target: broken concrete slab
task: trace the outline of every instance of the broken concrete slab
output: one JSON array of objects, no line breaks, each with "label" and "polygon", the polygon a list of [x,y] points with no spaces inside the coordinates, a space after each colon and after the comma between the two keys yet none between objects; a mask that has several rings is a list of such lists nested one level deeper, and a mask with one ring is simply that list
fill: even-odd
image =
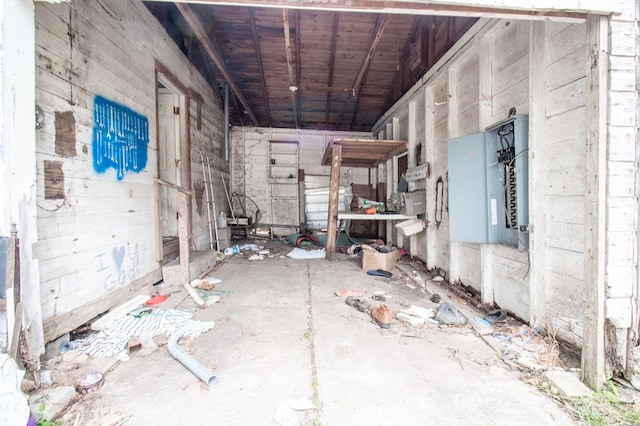
[{"label": "broken concrete slab", "polygon": [[29,405],[33,416],[37,419],[52,420],[76,397],[76,389],[72,386],[60,386],[58,387],[43,389],[29,396]]},{"label": "broken concrete slab", "polygon": [[593,393],[593,391],[581,382],[577,374],[573,372],[558,370],[550,370],[545,373],[545,378],[549,384],[556,387],[560,395],[567,397],[590,397]]}]

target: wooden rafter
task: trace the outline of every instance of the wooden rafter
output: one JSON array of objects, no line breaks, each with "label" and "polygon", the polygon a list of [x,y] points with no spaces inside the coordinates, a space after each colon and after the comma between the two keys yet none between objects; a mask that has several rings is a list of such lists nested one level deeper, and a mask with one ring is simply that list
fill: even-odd
[{"label": "wooden rafter", "polygon": [[[334,71],[337,42],[339,21],[339,14],[335,12],[333,14],[333,21],[330,50],[329,71],[327,85],[330,89],[333,84],[333,77]],[[332,94],[331,90],[328,90],[326,98],[325,119],[325,130],[328,129],[328,125],[329,121],[331,108]]]},{"label": "wooden rafter", "polygon": [[[405,72],[405,68],[409,63],[410,65],[409,56],[411,52],[412,40],[416,33],[421,28],[421,23],[424,18],[419,16],[415,16],[413,21],[412,26],[402,52],[400,55],[400,59],[397,63],[397,69],[386,96],[385,107],[388,107],[394,99],[394,93],[399,90],[400,91],[404,90],[404,81],[403,76]],[[422,49],[422,43],[425,41],[421,39],[421,43],[420,48]],[[421,37],[422,32],[416,36]],[[422,57],[422,50],[421,51],[421,59]]]},{"label": "wooden rafter", "polygon": [[301,124],[302,94],[302,85],[301,62],[301,41],[300,12],[297,8],[295,11],[295,36],[296,45],[295,43],[296,55],[296,79],[298,90],[296,93],[297,97],[297,122]]},{"label": "wooden rafter", "polygon": [[259,40],[256,27],[255,20],[254,12],[252,7],[247,7],[248,10],[255,47],[256,49],[256,58],[258,65],[259,72],[261,81],[265,107],[268,124],[269,127],[272,127],[272,122],[269,103],[265,77],[264,73],[263,64]]},{"label": "wooden rafter", "polygon": [[[293,56],[291,50],[290,24],[289,19],[289,13],[288,9],[282,9],[285,44],[285,50],[290,84],[290,88],[294,87],[298,88],[297,83],[295,80],[293,68]],[[296,129],[299,129],[299,124],[297,110],[297,98],[296,93],[299,89],[291,90],[291,96],[293,107],[293,112],[295,121]]]},{"label": "wooden rafter", "polygon": [[213,44],[207,35],[198,18],[188,4],[180,3],[176,3],[176,7],[180,12],[203,46],[208,55],[213,61],[229,85],[229,86],[244,108],[256,126],[260,126],[258,120],[231,75],[225,64],[224,58],[218,49]]},{"label": "wooden rafter", "polygon": [[[376,22],[376,26],[372,36],[370,44],[359,71],[352,87],[353,91],[351,95],[360,96],[360,90],[374,53],[382,37],[386,26],[389,21],[390,15],[385,14],[383,15],[378,15]],[[336,131],[349,102],[349,96],[347,96],[335,124]]]},{"label": "wooden rafter", "polygon": [[329,1],[305,0],[177,0],[181,2],[186,2],[206,4],[222,4],[261,7],[285,7],[295,9],[380,13],[390,13],[420,15],[472,17],[525,19],[534,20],[556,20],[568,22],[586,22],[587,13],[605,14],[624,12],[618,2],[605,2],[601,0],[575,0],[567,1],[557,7],[532,8],[523,8],[520,0],[487,0],[452,4],[448,0],[426,1],[338,0]]}]

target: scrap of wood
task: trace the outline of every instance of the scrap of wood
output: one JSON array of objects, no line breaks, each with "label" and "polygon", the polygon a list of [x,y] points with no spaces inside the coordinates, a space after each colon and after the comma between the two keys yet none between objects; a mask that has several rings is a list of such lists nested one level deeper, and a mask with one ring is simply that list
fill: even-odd
[{"label": "scrap of wood", "polygon": [[17,357],[20,346],[20,331],[22,324],[22,316],[23,306],[22,302],[18,302],[15,306],[15,315],[9,349],[9,353],[10,357],[14,359],[18,359]]},{"label": "scrap of wood", "polygon": [[192,286],[188,283],[187,284],[183,284],[183,286],[189,295],[194,301],[199,308],[203,308],[205,306],[205,302],[203,299]]},{"label": "scrap of wood", "polygon": [[102,330],[108,326],[111,322],[116,320],[122,317],[130,312],[150,299],[150,296],[146,295],[139,295],[126,302],[117,307],[108,313],[91,324],[91,329],[98,331]]}]

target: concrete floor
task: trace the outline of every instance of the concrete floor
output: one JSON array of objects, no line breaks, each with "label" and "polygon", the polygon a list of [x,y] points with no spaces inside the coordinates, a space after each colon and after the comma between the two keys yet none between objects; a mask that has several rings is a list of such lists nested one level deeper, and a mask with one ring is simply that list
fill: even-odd
[{"label": "concrete floor", "polygon": [[407,326],[394,319],[390,330],[381,330],[367,315],[345,304],[344,298],[333,295],[339,289],[361,289],[372,295],[374,290],[383,290],[394,296],[386,302],[393,312],[412,304],[435,308],[423,292],[388,280],[367,275],[361,268],[359,259],[344,257],[335,261],[279,258],[251,261],[236,256],[228,259],[211,275],[222,279],[215,289],[233,292],[214,305],[198,311],[184,291],[175,293],[166,302],[179,309],[192,310],[197,319],[215,322],[215,327],[185,346],[193,350],[192,355],[216,373],[219,381],[209,388],[169,355],[165,346],[145,357],[134,357],[118,364],[107,373],[104,387],[67,409],[62,419],[66,424],[107,425],[119,417],[130,418],[126,425],[276,425],[274,418],[279,401],[306,398],[315,403],[316,409],[296,412],[300,424],[320,425],[511,425],[576,424],[569,416],[534,387],[521,381],[518,374],[499,360],[494,351],[468,328],[443,328],[430,324],[421,328]]}]

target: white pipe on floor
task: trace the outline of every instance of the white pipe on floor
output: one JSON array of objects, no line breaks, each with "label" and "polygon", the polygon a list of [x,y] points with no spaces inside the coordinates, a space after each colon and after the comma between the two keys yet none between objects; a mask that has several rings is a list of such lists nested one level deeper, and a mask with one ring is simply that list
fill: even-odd
[{"label": "white pipe on floor", "polygon": [[203,332],[207,331],[213,327],[213,323],[209,322],[206,323],[198,321],[193,323],[183,326],[172,334],[168,342],[167,348],[172,357],[176,359],[207,385],[210,386],[216,383],[217,378],[212,372],[183,350],[178,344],[178,342],[183,335],[192,330],[199,330]]}]

